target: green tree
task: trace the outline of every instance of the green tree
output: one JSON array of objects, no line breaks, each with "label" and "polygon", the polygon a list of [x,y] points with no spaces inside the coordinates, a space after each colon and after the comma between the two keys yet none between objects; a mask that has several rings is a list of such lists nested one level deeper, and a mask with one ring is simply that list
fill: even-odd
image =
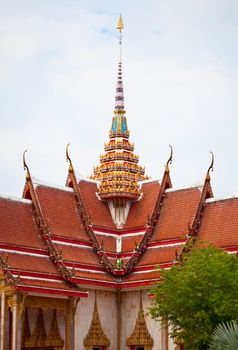
[{"label": "green tree", "polygon": [[232,321],[229,322],[223,323],[222,323],[217,326],[212,333],[209,350],[237,350],[238,348],[238,326],[236,322]]},{"label": "green tree", "polygon": [[238,260],[236,256],[229,255],[222,250],[209,245],[210,246],[193,249],[190,252],[183,255],[182,263],[173,267],[169,270],[160,271],[161,277],[161,281],[150,290],[155,296],[150,312],[151,316],[156,319],[163,319],[168,321],[172,329],[171,336],[176,338],[185,344],[186,350],[203,350],[208,348],[208,343],[213,329],[220,323],[231,320],[238,320]]}]

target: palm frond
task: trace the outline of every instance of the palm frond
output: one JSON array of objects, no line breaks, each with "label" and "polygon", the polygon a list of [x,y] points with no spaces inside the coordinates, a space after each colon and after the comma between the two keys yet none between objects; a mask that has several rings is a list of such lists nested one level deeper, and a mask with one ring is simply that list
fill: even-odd
[{"label": "palm frond", "polygon": [[234,321],[228,321],[230,322],[225,322],[218,325],[213,331],[211,336],[211,340],[209,344],[209,346],[210,350],[237,350],[238,348],[238,326],[236,322]]}]

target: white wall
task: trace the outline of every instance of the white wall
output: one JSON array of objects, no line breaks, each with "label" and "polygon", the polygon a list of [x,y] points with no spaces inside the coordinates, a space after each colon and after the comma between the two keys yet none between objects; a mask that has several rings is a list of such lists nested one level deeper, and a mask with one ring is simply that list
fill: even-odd
[{"label": "white wall", "polygon": [[[97,290],[97,303],[100,321],[105,334],[109,339],[111,344],[109,350],[116,350],[117,338],[117,301],[115,292],[107,291]],[[93,314],[95,298],[95,290],[88,290],[89,294],[88,298],[83,298],[78,302],[75,318],[75,350],[77,349],[84,350],[83,341],[87,334],[89,330]]]},{"label": "white wall", "polygon": [[[111,344],[109,350],[117,350],[117,292],[97,290],[97,302],[99,315],[105,335],[110,339]],[[121,350],[126,350],[126,340],[131,334],[133,332],[138,314],[140,303],[140,290],[135,291],[121,291]],[[95,297],[95,290],[89,290],[89,298],[83,298],[78,302],[75,318],[75,350],[77,349],[84,350],[83,341],[87,334],[88,333],[93,313]],[[155,321],[149,316],[148,311],[151,301],[148,297],[148,290],[142,290],[142,302],[148,330],[154,341],[153,350],[165,350],[165,346],[162,346],[162,330],[160,322]],[[169,342],[169,350],[174,350],[174,346],[171,339]]]}]

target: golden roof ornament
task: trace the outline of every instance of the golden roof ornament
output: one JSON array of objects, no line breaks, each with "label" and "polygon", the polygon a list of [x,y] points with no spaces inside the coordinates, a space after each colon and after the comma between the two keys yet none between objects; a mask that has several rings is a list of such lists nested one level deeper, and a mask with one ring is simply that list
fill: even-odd
[{"label": "golden roof ornament", "polygon": [[121,34],[121,33],[124,28],[123,19],[122,21],[122,16],[120,15],[118,20],[117,27],[118,30],[120,34]]},{"label": "golden roof ornament", "polygon": [[172,162],[173,156],[173,149],[171,145],[169,145],[170,149],[170,156],[168,160],[167,161],[165,168],[165,172],[169,173],[170,169],[169,168],[169,164],[173,163]]},{"label": "golden roof ornament", "polygon": [[69,170],[68,168],[69,172],[70,172],[74,171],[73,170],[72,162],[70,157],[69,154],[69,147],[70,143],[69,142],[66,146],[66,161],[69,162]]},{"label": "golden roof ornament", "polygon": [[30,179],[30,173],[28,165],[27,166],[25,155],[27,151],[27,149],[26,149],[23,154],[23,167],[25,171],[26,169],[26,181],[29,181]]},{"label": "golden roof ornament", "polygon": [[210,171],[213,171],[214,163],[214,156],[213,152],[210,151],[211,156],[212,160],[211,158],[211,163],[207,171],[206,176],[206,180],[208,180],[209,182],[210,178]]},{"label": "golden roof ornament", "polygon": [[111,128],[109,132],[109,142],[104,145],[105,154],[100,155],[100,165],[94,168],[92,178],[100,181],[98,196],[102,199],[121,199],[138,200],[141,196],[141,191],[138,182],[149,178],[145,175],[145,171],[143,167],[139,165],[139,157],[134,154],[134,144],[130,143],[129,138],[129,131],[127,125],[127,119],[125,115],[124,94],[122,76],[122,62],[121,55],[122,35],[121,33],[124,27],[122,18],[120,14],[118,21],[117,28],[120,34],[119,36],[120,58],[118,66],[118,75],[116,87],[114,115],[112,119]]}]

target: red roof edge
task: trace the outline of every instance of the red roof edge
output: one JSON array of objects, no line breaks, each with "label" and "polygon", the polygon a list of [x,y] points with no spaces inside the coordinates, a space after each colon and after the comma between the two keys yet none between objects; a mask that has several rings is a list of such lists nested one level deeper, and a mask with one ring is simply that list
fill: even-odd
[{"label": "red roof edge", "polygon": [[88,296],[88,292],[73,290],[64,290],[52,288],[47,288],[31,286],[17,285],[16,288],[17,290],[25,292],[39,293],[44,294],[48,294],[64,296],[78,297],[82,297],[87,298]]},{"label": "red roof edge", "polygon": [[67,184],[73,187],[73,188],[75,195],[76,203],[79,215],[82,222],[85,230],[89,237],[89,239],[92,243],[92,245],[93,249],[99,258],[100,263],[102,263],[107,271],[110,273],[113,269],[114,267],[112,263],[103,250],[103,248],[100,243],[99,243],[93,230],[91,221],[89,216],[87,212],[86,211],[80,191],[78,185],[77,179],[74,170],[73,165],[68,153],[68,147],[66,150],[66,154],[67,160],[69,163],[69,171],[67,180]]},{"label": "red roof edge", "polygon": [[157,200],[152,214],[150,219],[148,220],[147,229],[141,241],[137,247],[135,252],[126,264],[124,268],[124,274],[127,274],[131,272],[135,265],[141,258],[147,247],[147,245],[149,241],[152,236],[154,229],[155,226],[159,218],[165,195],[166,188],[167,189],[172,187],[172,181],[171,183],[169,164],[170,163],[172,162],[172,158],[173,150],[171,146],[171,153],[166,165],[164,173],[159,192]]},{"label": "red roof edge", "polygon": [[177,257],[176,259],[179,260],[182,258],[183,253],[187,252],[191,249],[190,245],[195,243],[195,241],[196,241],[203,216],[203,214],[206,204],[206,199],[213,197],[213,194],[210,181],[210,171],[213,170],[214,157],[212,152],[211,151],[212,156],[212,160],[206,174],[203,186],[195,217],[192,224],[188,223],[188,228],[187,241],[180,253]]},{"label": "red roof edge", "polygon": [[24,160],[24,166],[27,170],[26,179],[26,184],[24,190],[23,196],[27,196],[31,198],[35,211],[34,210],[35,220],[39,231],[39,235],[46,246],[47,246],[49,253],[51,259],[56,266],[63,279],[68,282],[73,277],[74,273],[73,269],[71,270],[67,268],[60,253],[56,249],[52,240],[50,232],[41,209],[40,203],[36,192],[34,186],[30,172],[28,167],[25,162],[25,157]]}]

